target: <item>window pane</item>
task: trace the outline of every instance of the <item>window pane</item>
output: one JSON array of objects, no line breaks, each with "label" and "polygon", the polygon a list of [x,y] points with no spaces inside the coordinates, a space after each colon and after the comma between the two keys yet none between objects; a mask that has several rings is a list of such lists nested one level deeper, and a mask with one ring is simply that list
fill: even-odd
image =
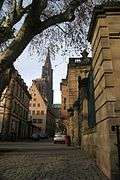
[{"label": "window pane", "polygon": [[35,115],[35,111],[36,110],[32,111],[32,114]]},{"label": "window pane", "polygon": [[38,107],[40,107],[40,103],[38,103]]},{"label": "window pane", "polygon": [[37,111],[37,115],[40,115],[40,111]]},{"label": "window pane", "polygon": [[44,121],[42,119],[38,119],[38,123],[42,123]]},{"label": "window pane", "polygon": [[36,119],[33,119],[33,123],[36,123]]},{"label": "window pane", "polygon": [[36,107],[36,105],[37,104],[33,103],[33,107]]},{"label": "window pane", "polygon": [[44,115],[44,111],[41,111],[41,115]]}]

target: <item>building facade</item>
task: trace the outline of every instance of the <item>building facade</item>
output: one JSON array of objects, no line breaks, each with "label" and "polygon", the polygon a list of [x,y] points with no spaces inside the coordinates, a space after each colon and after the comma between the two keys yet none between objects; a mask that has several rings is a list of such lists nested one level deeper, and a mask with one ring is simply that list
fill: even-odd
[{"label": "building facade", "polygon": [[62,80],[61,85],[61,96],[62,100],[61,109],[61,118],[65,120],[65,124],[67,129],[67,133],[71,138],[72,145],[73,144],[79,145],[80,138],[79,131],[79,124],[78,119],[79,121],[78,114],[79,116],[78,111],[74,111],[75,105],[78,99],[79,95],[79,80],[86,77],[87,76],[89,71],[90,71],[91,65],[90,66],[91,60],[91,58],[87,58],[87,54],[88,55],[86,51],[84,51],[81,58],[69,58],[69,62],[67,70],[67,74],[66,79]]},{"label": "building facade", "polygon": [[[107,176],[110,179],[120,179],[116,176],[119,174],[119,166],[115,165],[119,162],[117,151],[119,151],[115,145],[117,143],[117,139],[116,130],[112,132],[112,127],[118,127],[119,131],[120,121],[120,51],[119,53],[120,45],[120,34],[119,36],[120,28],[120,2],[114,1],[109,1],[100,6],[95,7],[90,27],[89,32],[88,38],[92,45],[93,57],[92,66],[93,70],[94,88],[95,104],[96,126],[96,161],[98,165]],[[119,132],[118,135],[119,137]]]},{"label": "building facade", "polygon": [[[45,134],[46,133],[50,134],[50,128],[52,129],[54,123],[51,121],[54,121],[54,119],[52,115],[53,113],[53,108],[52,110],[53,102],[53,72],[51,64],[49,51],[48,49],[48,53],[45,62],[44,66],[42,68],[42,73],[41,78],[39,78],[35,80],[33,80],[32,85],[29,90],[30,93],[32,97],[30,104],[30,111],[32,118],[32,123],[37,127],[39,127],[39,132],[42,132],[40,133]],[[52,127],[49,126],[51,125]],[[49,130],[49,133],[48,132]]]},{"label": "building facade", "polygon": [[[119,63],[120,57],[119,49],[120,45],[120,2],[114,1],[108,1],[99,6],[95,6],[89,30],[88,39],[91,43],[92,47],[92,60],[90,61],[90,65],[80,63],[76,65],[74,58],[74,63],[69,61],[67,76],[67,85],[68,91],[67,95],[68,101],[68,113],[67,120],[69,123],[68,129],[68,133],[71,137],[72,144],[78,144],[86,151],[95,158],[98,166],[108,178],[112,180],[116,180],[120,178],[120,158],[119,153],[120,124],[120,61]],[[87,56],[83,56],[83,62],[87,60]],[[79,82],[75,79],[79,76]],[[79,73],[77,75],[77,69]],[[64,100],[63,105],[64,107]]]},{"label": "building facade", "polygon": [[14,133],[15,137],[18,138],[23,138],[27,137],[28,133],[27,129],[28,127],[27,121],[28,121],[29,106],[29,102],[31,98],[31,97],[27,89],[27,87],[20,75],[18,74],[17,70],[14,69],[14,71],[12,74],[11,80],[8,87],[7,87],[3,93],[2,97],[0,101],[0,131],[5,134],[9,134]]},{"label": "building facade", "polygon": [[68,99],[68,97],[67,99],[68,95],[67,80],[68,79],[62,79],[62,82],[60,83],[61,97],[61,109],[60,118],[61,120],[64,124],[67,130],[68,123],[67,125],[68,120],[67,122],[67,116],[68,102],[67,103]]},{"label": "building facade", "polygon": [[32,118],[32,124],[39,128],[39,131],[44,134],[46,130],[46,124],[47,108],[47,102],[41,94],[37,86],[37,85],[36,81],[33,81],[32,85],[29,90],[29,94],[30,93],[32,98],[30,102],[30,111]]}]

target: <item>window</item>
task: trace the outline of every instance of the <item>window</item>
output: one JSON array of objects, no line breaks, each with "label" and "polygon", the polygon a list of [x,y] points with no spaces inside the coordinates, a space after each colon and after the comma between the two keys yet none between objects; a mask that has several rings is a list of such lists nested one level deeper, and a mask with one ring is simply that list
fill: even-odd
[{"label": "window", "polygon": [[64,105],[66,102],[66,98],[64,98]]},{"label": "window", "polygon": [[40,115],[40,111],[38,109],[37,114],[38,115]]},{"label": "window", "polygon": [[38,107],[40,107],[40,103],[38,103]]},{"label": "window", "polygon": [[32,115],[35,115],[35,110],[33,110],[32,113]]},{"label": "window", "polygon": [[23,92],[21,88],[20,89],[20,98],[22,98],[23,94]]},{"label": "window", "polygon": [[33,119],[33,123],[36,123],[36,119]]},{"label": "window", "polygon": [[18,85],[18,97],[20,98],[21,89]]},{"label": "window", "polygon": [[44,115],[44,111],[42,109],[41,114],[42,115]]},{"label": "window", "polygon": [[14,114],[16,111],[16,102],[13,102],[13,109],[12,110]]},{"label": "window", "polygon": [[24,90],[22,95],[23,101],[25,99],[24,92]]},{"label": "window", "polygon": [[66,110],[66,98],[64,98],[64,110]]},{"label": "window", "polygon": [[38,123],[42,123],[44,121],[42,119],[38,119]]},{"label": "window", "polygon": [[36,98],[34,98],[33,101],[36,101]]},{"label": "window", "polygon": [[64,104],[64,110],[66,110],[66,106]]},{"label": "window", "polygon": [[36,107],[36,105],[37,104],[33,103],[33,107]]},{"label": "window", "polygon": [[36,94],[33,95],[36,96]]}]

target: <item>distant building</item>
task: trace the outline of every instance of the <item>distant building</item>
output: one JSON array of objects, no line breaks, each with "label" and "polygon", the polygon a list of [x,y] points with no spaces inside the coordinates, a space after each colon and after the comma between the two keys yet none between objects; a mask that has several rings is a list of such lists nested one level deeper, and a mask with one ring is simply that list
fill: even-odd
[{"label": "distant building", "polygon": [[71,141],[74,145],[78,145],[79,143],[80,138],[79,135],[79,112],[78,112],[75,110],[76,104],[78,100],[79,96],[79,91],[80,87],[79,81],[80,81],[86,77],[87,77],[91,67],[91,58],[87,58],[88,53],[85,51],[81,54],[84,55],[80,58],[69,58],[69,61],[67,70],[67,74],[66,79],[62,79],[62,81],[60,85],[61,93],[61,102],[62,100],[61,107],[61,118],[63,121],[65,125],[67,130],[67,134],[71,137]]},{"label": "distant building", "polygon": [[67,116],[68,102],[68,92],[67,79],[62,79],[62,82],[60,83],[61,97],[61,110],[60,119],[62,120],[66,127],[67,129]]},{"label": "distant building", "polygon": [[33,81],[32,85],[29,91],[32,97],[31,101],[30,102],[30,111],[32,118],[32,124],[38,127],[39,127],[40,132],[45,133],[46,129],[46,125],[47,109],[47,98],[46,100],[44,96],[42,96],[40,89],[38,87],[38,82],[34,81]]},{"label": "distant building", "polygon": [[[29,91],[32,97],[30,104],[30,111],[32,118],[32,123],[37,127],[39,127],[39,131],[44,134],[45,133],[47,132],[50,127],[50,124],[52,125],[51,121],[54,121],[53,114],[52,105],[53,107],[53,70],[52,70],[50,58],[49,51],[48,52],[44,66],[42,68],[42,74],[41,78],[39,78],[35,80],[34,79],[32,85],[29,90]],[[49,127],[47,127],[48,125]],[[50,122],[47,122],[48,121]]]},{"label": "distant building", "polygon": [[27,87],[20,75],[18,74],[17,70],[14,70],[11,80],[8,87],[5,90],[2,95],[0,102],[0,132],[7,134],[14,133],[14,134],[16,137],[17,138],[23,138],[27,137],[27,130],[28,126],[27,125],[29,109],[29,102],[31,98],[31,97],[27,89]]}]

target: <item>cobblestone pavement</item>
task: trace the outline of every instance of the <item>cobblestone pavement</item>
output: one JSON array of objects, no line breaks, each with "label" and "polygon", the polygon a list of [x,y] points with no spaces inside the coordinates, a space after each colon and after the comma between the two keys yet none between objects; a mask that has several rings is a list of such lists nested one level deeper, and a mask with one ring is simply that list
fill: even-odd
[{"label": "cobblestone pavement", "polygon": [[35,151],[35,146],[39,147],[38,146],[38,144],[32,143],[32,147],[34,147],[34,150],[28,150],[12,152],[13,151],[7,152],[1,152],[0,155],[0,180],[107,180],[107,179],[97,167],[94,161],[91,160],[88,155],[83,152],[81,152],[79,148],[66,147],[66,145],[62,145],[56,144],[57,145],[49,144],[48,146],[44,144],[45,145],[39,145],[42,147],[38,149],[40,150]]}]

